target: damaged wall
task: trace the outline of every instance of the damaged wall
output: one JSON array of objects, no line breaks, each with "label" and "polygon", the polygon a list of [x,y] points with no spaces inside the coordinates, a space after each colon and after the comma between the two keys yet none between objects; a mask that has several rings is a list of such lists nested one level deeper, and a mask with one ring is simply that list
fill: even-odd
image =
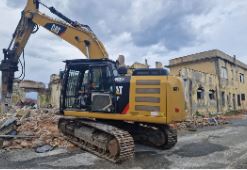
[{"label": "damaged wall", "polygon": [[40,82],[36,82],[31,80],[27,80],[19,81],[21,80],[16,80],[14,83],[13,89],[12,102],[14,105],[18,103],[19,102],[24,102],[26,99],[26,93],[33,92],[37,92],[38,96],[37,99],[37,103],[38,107],[46,107],[48,102],[48,93],[44,83]]},{"label": "damaged wall", "polygon": [[246,93],[247,95],[247,81],[246,83],[247,68],[241,67],[234,63],[232,63],[226,60],[218,60],[218,74],[219,80],[220,92],[219,97],[220,95],[221,105],[222,111],[233,110],[238,110],[242,109],[243,110],[247,108]]},{"label": "damaged wall", "polygon": [[195,70],[188,68],[182,68],[179,73],[180,76],[183,80],[184,84],[184,88],[186,103],[186,110],[190,113],[200,112],[201,113],[216,113],[218,112],[217,105],[217,93],[218,85],[217,76],[215,75]]},{"label": "damaged wall", "polygon": [[59,75],[53,74],[52,74],[50,78],[49,88],[50,96],[50,105],[51,103],[52,107],[59,108],[60,104],[60,100],[61,88],[60,79]]},{"label": "damaged wall", "polygon": [[233,110],[243,110],[247,109],[247,100],[246,102],[247,86],[246,78],[247,72],[247,65],[238,60],[234,57],[232,57],[219,50],[213,50],[190,55],[189,56],[181,57],[171,60],[169,66],[171,75],[179,76],[184,79],[185,92],[187,109],[192,114],[199,112],[204,114],[213,113],[227,112]]},{"label": "damaged wall", "polygon": [[15,105],[19,102],[24,102],[26,99],[26,93],[33,92],[37,92],[38,95],[37,100],[37,106],[40,108],[44,108],[50,105],[54,108],[59,108],[60,98],[61,85],[60,84],[60,79],[59,75],[53,74],[52,74],[50,78],[50,80],[48,88],[46,88],[45,84],[41,82],[37,82],[30,80],[22,80],[24,81],[17,80],[14,82],[12,99],[12,103]]}]

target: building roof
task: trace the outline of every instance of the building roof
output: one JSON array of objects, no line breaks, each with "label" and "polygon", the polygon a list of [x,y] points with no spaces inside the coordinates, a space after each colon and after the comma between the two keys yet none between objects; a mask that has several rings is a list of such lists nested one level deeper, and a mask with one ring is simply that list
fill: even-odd
[{"label": "building roof", "polygon": [[130,67],[130,68],[141,67],[145,68],[148,67],[147,65],[142,63],[136,62],[134,62]]},{"label": "building roof", "polygon": [[229,55],[219,50],[215,49],[213,50],[211,50],[198,53],[185,56],[176,58],[169,61],[169,65],[166,67],[171,67],[186,63],[198,62],[198,61],[211,59],[215,58],[219,58],[225,60],[229,62],[237,65],[242,68],[247,70],[247,65],[244,63],[236,59],[236,58]]}]

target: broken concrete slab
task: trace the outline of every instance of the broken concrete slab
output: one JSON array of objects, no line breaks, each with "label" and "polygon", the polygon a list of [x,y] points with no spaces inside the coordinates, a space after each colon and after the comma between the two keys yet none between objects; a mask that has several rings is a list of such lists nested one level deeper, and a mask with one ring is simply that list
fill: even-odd
[{"label": "broken concrete slab", "polygon": [[16,130],[17,118],[7,118],[3,120],[2,120],[0,124],[0,135],[7,135],[11,133],[12,131]]},{"label": "broken concrete slab", "polygon": [[0,125],[0,130],[6,127],[12,125],[10,124],[15,124],[17,120],[17,118],[10,118],[8,119],[3,121]]},{"label": "broken concrete slab", "polygon": [[43,153],[48,152],[54,149],[54,147],[50,145],[42,145],[44,146],[37,147],[35,150],[36,153]]}]

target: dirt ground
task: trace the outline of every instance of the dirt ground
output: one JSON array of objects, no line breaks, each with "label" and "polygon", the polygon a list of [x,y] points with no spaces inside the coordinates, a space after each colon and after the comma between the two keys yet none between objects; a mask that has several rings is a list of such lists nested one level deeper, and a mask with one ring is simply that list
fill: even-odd
[{"label": "dirt ground", "polygon": [[179,132],[179,139],[177,144],[173,149],[164,151],[155,149],[140,145],[136,145],[135,152],[135,158],[132,160],[124,162],[121,164],[114,164],[97,157],[82,150],[69,151],[62,148],[58,148],[52,151],[45,153],[36,153],[31,149],[27,149],[7,151],[1,150],[0,153],[0,168],[247,168],[247,118],[239,119],[231,120],[229,124],[215,127],[208,127],[199,129],[195,132]]}]

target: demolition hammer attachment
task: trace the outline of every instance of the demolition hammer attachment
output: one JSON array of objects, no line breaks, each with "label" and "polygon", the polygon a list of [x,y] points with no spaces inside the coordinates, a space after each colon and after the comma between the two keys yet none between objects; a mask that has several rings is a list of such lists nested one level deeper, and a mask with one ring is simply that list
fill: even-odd
[{"label": "demolition hammer attachment", "polygon": [[6,112],[8,108],[11,104],[11,97],[13,89],[14,75],[15,72],[18,71],[18,61],[15,61],[14,53],[10,50],[6,49],[3,49],[4,57],[4,58],[1,62],[0,66],[0,70],[2,73],[2,83],[1,87],[2,87],[1,91],[2,109],[3,109],[2,112]]}]

